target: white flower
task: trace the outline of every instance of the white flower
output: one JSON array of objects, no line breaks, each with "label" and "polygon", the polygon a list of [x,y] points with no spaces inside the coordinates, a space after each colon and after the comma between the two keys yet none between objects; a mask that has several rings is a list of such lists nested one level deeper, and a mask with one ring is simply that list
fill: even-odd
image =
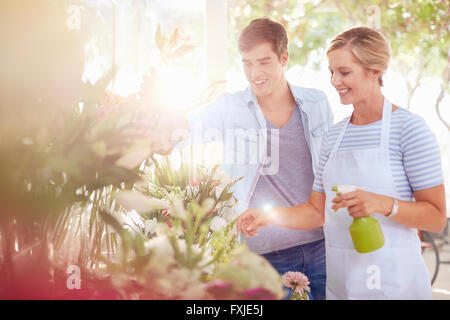
[{"label": "white flower", "polygon": [[208,199],[204,199],[201,205],[202,215],[206,214],[212,210],[214,209],[215,201],[211,198],[206,198]]},{"label": "white flower", "polygon": [[238,215],[233,208],[226,206],[222,208],[221,215],[224,218],[227,223],[231,223],[234,219],[238,217]]},{"label": "white flower", "polygon": [[211,221],[210,226],[211,230],[215,231],[219,231],[225,227],[226,227],[227,223],[222,217],[215,216]]},{"label": "white flower", "polygon": [[181,199],[176,199],[175,201],[171,202],[171,204],[168,209],[168,213],[172,216],[182,218],[180,219],[185,220],[187,216],[186,213],[183,202]]},{"label": "white flower", "polygon": [[157,281],[166,296],[184,300],[195,300],[204,299],[206,292],[205,287],[200,280],[201,275],[201,271],[197,269],[191,269],[180,267],[171,268],[169,272],[166,271]]},{"label": "white flower", "polygon": [[220,184],[229,184],[233,182],[234,181],[233,177],[224,172],[220,170],[216,170],[213,177],[214,180],[219,180],[220,182]]},{"label": "white flower", "polygon": [[171,228],[165,223],[158,223],[155,229],[156,234],[159,236],[169,236],[172,232]]},{"label": "white flower", "polygon": [[228,184],[230,184],[234,181],[233,177],[222,171],[218,170],[216,170],[216,172],[214,174],[213,179],[218,181],[218,185],[215,188],[215,194],[217,198],[219,198],[221,194]]},{"label": "white flower", "polygon": [[177,239],[177,246],[180,253],[185,254],[187,250],[187,245],[185,240],[183,239]]},{"label": "white flower", "polygon": [[194,186],[188,185],[185,190],[186,190],[186,196],[189,198],[194,197],[194,195],[198,194],[199,187],[198,186]]},{"label": "white flower", "polygon": [[176,264],[176,261],[174,255],[174,251],[172,246],[167,236],[158,236],[149,240],[145,244],[145,248],[150,251],[152,255],[147,268],[156,272],[166,273],[168,268]]},{"label": "white flower", "polygon": [[226,184],[222,183],[221,183],[216,186],[214,192],[215,190],[215,194],[216,198],[219,198],[221,195],[226,186]]},{"label": "white flower", "polygon": [[135,191],[120,191],[115,195],[115,199],[124,207],[128,209],[133,209],[140,214],[143,214],[151,211],[164,209],[168,207],[168,203],[164,200],[161,200],[149,197],[139,192]]},{"label": "white flower", "polygon": [[156,218],[151,219],[145,220],[145,233],[146,235],[150,234],[155,233],[158,225],[158,222]]}]

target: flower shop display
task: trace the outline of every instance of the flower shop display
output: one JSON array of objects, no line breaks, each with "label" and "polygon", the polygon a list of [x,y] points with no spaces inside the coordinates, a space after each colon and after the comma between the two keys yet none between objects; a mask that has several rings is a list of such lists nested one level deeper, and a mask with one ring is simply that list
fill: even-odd
[{"label": "flower shop display", "polygon": [[[280,299],[283,295],[281,277],[266,261],[239,243],[234,226],[236,201],[232,193],[233,185],[239,182],[223,174],[218,167],[206,168],[189,163],[189,154],[171,152],[173,143],[177,141],[176,131],[187,126],[184,114],[167,107],[159,89],[159,68],[149,70],[138,92],[127,97],[120,97],[107,90],[115,73],[109,73],[94,84],[81,82],[83,42],[75,30],[65,30],[65,7],[57,2],[42,0],[30,16],[22,0],[6,0],[1,3],[10,14],[0,22],[9,28],[12,23],[19,32],[23,26],[13,23],[26,19],[39,41],[29,42],[25,51],[9,38],[0,39],[8,47],[24,55],[30,77],[20,73],[27,82],[22,91],[9,90],[0,96],[0,179],[0,299]],[[165,38],[158,27],[155,39],[161,52],[161,64],[167,64],[182,59],[193,47],[175,33]],[[58,61],[57,65],[71,67],[47,70],[38,64],[44,61]],[[11,58],[7,63],[12,73],[23,68],[20,61]],[[204,103],[215,90],[212,85],[198,102]],[[15,83],[5,73],[0,78],[0,84]]]}]

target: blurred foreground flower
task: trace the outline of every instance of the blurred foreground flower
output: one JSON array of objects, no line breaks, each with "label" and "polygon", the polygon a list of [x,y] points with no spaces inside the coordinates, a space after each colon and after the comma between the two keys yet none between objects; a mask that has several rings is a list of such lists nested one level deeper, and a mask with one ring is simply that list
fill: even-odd
[{"label": "blurred foreground flower", "polygon": [[215,217],[211,220],[210,227],[211,225],[211,230],[215,231],[219,231],[225,227],[226,227],[227,223],[223,218],[219,217]]}]

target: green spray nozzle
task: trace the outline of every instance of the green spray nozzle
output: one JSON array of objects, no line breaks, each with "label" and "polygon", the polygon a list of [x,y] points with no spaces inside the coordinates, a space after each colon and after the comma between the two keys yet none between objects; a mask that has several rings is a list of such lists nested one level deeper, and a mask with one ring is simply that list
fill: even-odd
[{"label": "green spray nozzle", "polygon": [[[336,196],[340,196],[341,194],[342,193],[338,191],[338,187],[336,186],[332,186],[332,191],[335,192],[336,192]],[[337,212],[336,208],[335,210],[334,208],[334,212]]]}]

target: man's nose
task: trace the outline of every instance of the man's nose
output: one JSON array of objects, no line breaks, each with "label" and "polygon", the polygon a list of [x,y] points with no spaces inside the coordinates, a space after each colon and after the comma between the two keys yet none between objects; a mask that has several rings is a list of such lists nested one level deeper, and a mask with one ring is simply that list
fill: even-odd
[{"label": "man's nose", "polygon": [[256,80],[260,72],[259,68],[254,66],[250,69],[251,80]]}]

